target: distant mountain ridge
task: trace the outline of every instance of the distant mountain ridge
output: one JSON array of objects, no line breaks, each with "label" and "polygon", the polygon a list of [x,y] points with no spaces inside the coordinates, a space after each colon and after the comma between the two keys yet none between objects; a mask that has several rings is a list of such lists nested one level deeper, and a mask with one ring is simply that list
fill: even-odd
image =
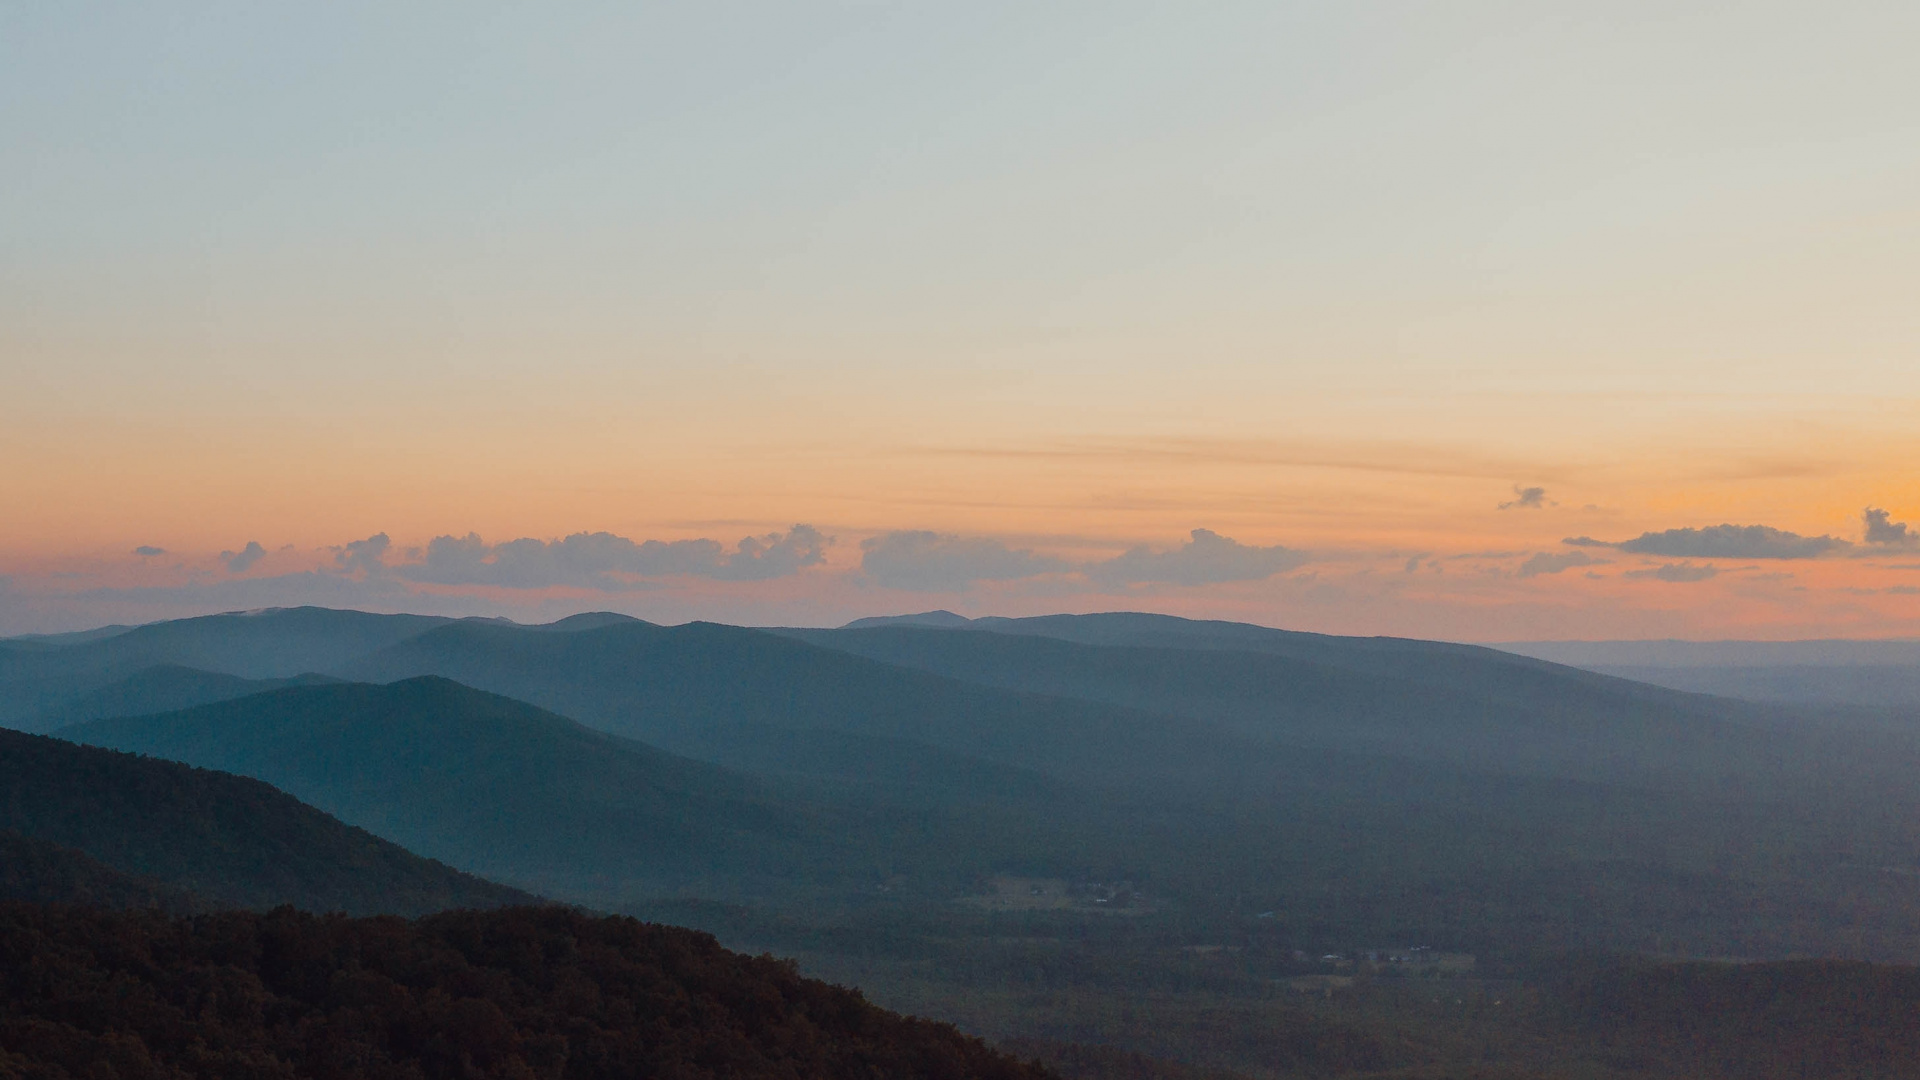
[{"label": "distant mountain ridge", "polygon": [[[1568,911],[1595,940],[1639,946],[1657,933],[1703,934],[1701,949],[1792,950],[1841,903],[1880,957],[1913,955],[1912,904],[1900,891],[1912,841],[1905,819],[1920,751],[1904,733],[1807,723],[1740,703],[1681,694],[1476,647],[1392,639],[1353,639],[1122,613],[989,622],[1019,631],[886,626],[849,630],[762,630],[706,624],[663,627],[615,616],[588,616],[542,628],[479,620],[440,621],[327,669],[332,677],[388,685],[431,675],[456,682],[403,709],[395,685],[293,688],[165,715],[110,721],[86,737],[262,776],[380,833],[469,869],[570,898],[775,896],[771,881],[866,902],[884,887],[949,898],[999,875],[1153,883],[1160,904],[1283,911],[1298,926],[1484,936],[1496,924],[1506,939],[1566,941]],[[661,792],[712,812],[674,817],[644,793]],[[256,615],[270,637],[274,620],[326,622],[309,611]],[[115,639],[58,647],[77,656],[114,647]],[[1697,917],[1710,909],[1748,912],[1746,923]],[[556,776],[598,778],[571,792]]]},{"label": "distant mountain ridge", "polygon": [[292,686],[321,685],[339,681],[329,676],[310,673],[283,679],[250,679],[175,665],[161,665],[140,671],[132,677],[88,693],[36,716],[31,725],[34,730],[50,732],[92,720],[167,712]]}]

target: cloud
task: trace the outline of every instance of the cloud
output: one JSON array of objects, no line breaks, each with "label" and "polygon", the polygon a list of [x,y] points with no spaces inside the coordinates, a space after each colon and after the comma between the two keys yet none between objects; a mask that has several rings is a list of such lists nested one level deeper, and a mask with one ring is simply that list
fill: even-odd
[{"label": "cloud", "polygon": [[578,533],[551,542],[526,537],[489,546],[476,534],[437,537],[428,544],[419,561],[399,567],[400,576],[419,583],[445,585],[484,585],[529,589],[562,586],[588,587],[612,591],[629,587],[639,579],[676,576],[697,576],[720,580],[763,580],[785,576],[821,562],[832,539],[801,523],[786,532],[742,539],[731,552],[712,539],[637,542],[608,532]]},{"label": "cloud", "polygon": [[1649,578],[1672,583],[1687,583],[1703,581],[1715,577],[1719,571],[1712,565],[1697,565],[1689,562],[1667,564],[1654,568],[1627,572],[1623,576],[1628,578],[1645,579]]},{"label": "cloud", "polygon": [[1194,529],[1189,543],[1169,551],[1155,552],[1144,546],[1136,547],[1112,559],[1085,567],[1088,577],[1106,586],[1151,583],[1198,585],[1263,579],[1300,566],[1310,559],[1305,553],[1280,546],[1264,547],[1244,545],[1206,529]]},{"label": "cloud", "polygon": [[1501,510],[1518,509],[1540,509],[1546,505],[1546,488],[1537,486],[1525,487],[1514,485],[1513,490],[1516,496],[1513,500],[1500,503],[1497,508]]},{"label": "cloud", "polygon": [[1071,569],[1065,561],[1023,549],[1010,548],[1000,541],[988,538],[970,538],[925,531],[896,531],[862,541],[862,572],[883,587],[922,591],[961,591],[977,581],[1010,580]]},{"label": "cloud", "polygon": [[1723,524],[1705,528],[1680,528],[1648,533],[1627,541],[1612,543],[1581,537],[1565,539],[1563,543],[1576,546],[1610,546],[1627,553],[1684,558],[1787,559],[1805,559],[1846,550],[1852,546],[1849,542],[1830,536],[1808,537],[1762,525],[1742,526]]},{"label": "cloud", "polygon": [[1862,512],[1865,529],[1864,539],[1867,544],[1885,547],[1909,547],[1920,546],[1920,530],[1914,530],[1906,522],[1892,522],[1888,511],[1869,507]]},{"label": "cloud", "polygon": [[1602,564],[1607,560],[1595,559],[1580,550],[1562,553],[1536,553],[1522,563],[1517,571],[1517,577],[1524,579],[1546,574],[1557,574],[1570,568]]},{"label": "cloud", "polygon": [[739,542],[735,552],[727,556],[708,576],[723,580],[762,580],[786,576],[824,561],[826,548],[834,541],[809,525],[796,524],[785,534],[771,533],[761,537],[746,537]]},{"label": "cloud", "polygon": [[391,546],[390,538],[383,532],[360,541],[351,542],[334,549],[336,566],[345,574],[363,573],[369,579],[383,575],[387,569],[384,563],[385,554]]},{"label": "cloud", "polygon": [[145,557],[150,557],[162,555],[166,553],[165,549],[156,546],[148,545],[142,545],[133,549],[132,553],[138,556]]},{"label": "cloud", "polygon": [[219,556],[226,564],[227,569],[234,574],[243,573],[265,556],[266,551],[262,545],[256,541],[249,541],[240,552],[224,551]]}]

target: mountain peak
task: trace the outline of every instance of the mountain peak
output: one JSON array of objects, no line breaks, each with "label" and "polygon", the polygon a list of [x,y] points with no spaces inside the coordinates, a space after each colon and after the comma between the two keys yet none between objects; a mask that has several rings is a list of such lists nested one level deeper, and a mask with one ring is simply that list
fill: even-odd
[{"label": "mountain peak", "polygon": [[962,628],[972,625],[974,620],[944,609],[920,613],[892,616],[881,616],[858,619],[846,624],[842,629],[855,629],[888,626],[912,626],[942,628]]}]

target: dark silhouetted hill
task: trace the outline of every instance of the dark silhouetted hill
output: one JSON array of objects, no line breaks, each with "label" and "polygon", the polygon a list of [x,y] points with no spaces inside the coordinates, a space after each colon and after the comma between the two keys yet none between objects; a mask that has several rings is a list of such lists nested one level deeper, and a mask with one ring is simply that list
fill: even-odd
[{"label": "dark silhouetted hill", "polygon": [[309,910],[413,914],[455,907],[489,907],[529,901],[527,894],[483,881],[411,854],[389,842],[341,822],[260,781],[19,732],[0,730],[0,828],[77,851],[114,870],[191,892],[214,904],[259,908],[289,903]]},{"label": "dark silhouetted hill", "polygon": [[1046,1075],[944,1025],[887,1013],[852,991],[801,978],[787,962],[730,953],[705,934],[552,908],[450,913],[419,920],[322,918],[289,910],[173,920],[156,913],[117,914],[15,905],[0,908],[0,1077],[305,1076],[391,1078],[667,1077],[790,1080],[881,1078],[944,1080],[1039,1080]]}]

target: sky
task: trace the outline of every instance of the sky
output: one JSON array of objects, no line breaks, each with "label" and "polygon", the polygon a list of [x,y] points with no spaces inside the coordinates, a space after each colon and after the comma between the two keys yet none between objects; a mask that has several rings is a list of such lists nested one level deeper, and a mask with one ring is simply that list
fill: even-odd
[{"label": "sky", "polygon": [[1333,632],[1470,640],[1920,637],[1920,64],[1920,7],[1909,3],[953,3],[720,1],[696,4],[0,4],[0,635],[299,603],[541,619],[602,608],[662,621],[815,624],[940,607],[972,615],[1132,609]]}]

